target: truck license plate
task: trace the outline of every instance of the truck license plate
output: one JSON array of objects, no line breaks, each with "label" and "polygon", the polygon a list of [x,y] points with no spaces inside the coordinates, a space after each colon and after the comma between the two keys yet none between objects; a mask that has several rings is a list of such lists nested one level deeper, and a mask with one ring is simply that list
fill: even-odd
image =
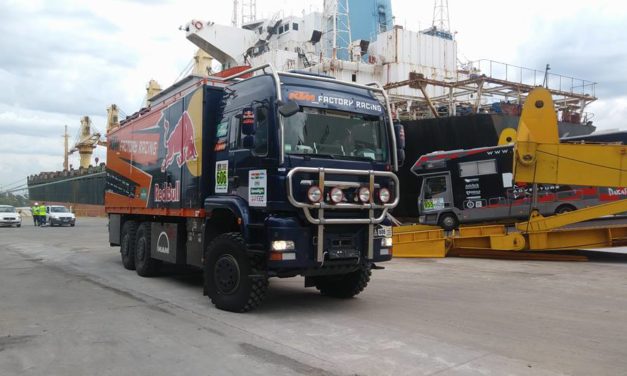
[{"label": "truck license plate", "polygon": [[332,249],[330,250],[329,251],[329,258],[331,259],[352,258],[356,258],[360,255],[357,249]]}]

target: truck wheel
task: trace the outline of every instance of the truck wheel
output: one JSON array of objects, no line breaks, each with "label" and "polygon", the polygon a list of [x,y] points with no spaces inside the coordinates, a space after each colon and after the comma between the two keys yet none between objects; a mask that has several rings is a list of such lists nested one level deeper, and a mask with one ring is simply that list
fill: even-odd
[{"label": "truck wheel", "polygon": [[456,215],[452,213],[445,213],[440,216],[439,222],[439,226],[443,228],[444,230],[449,231],[450,231],[458,227],[459,224]]},{"label": "truck wheel", "polygon": [[131,270],[135,270],[135,251],[136,243],[137,223],[134,221],[126,221],[122,227],[121,234],[120,249],[121,257],[124,268]]},{"label": "truck wheel", "polygon": [[361,266],[357,271],[342,275],[322,276],[316,277],[315,286],[321,293],[323,295],[339,298],[351,298],[357,295],[364,290],[370,280],[371,272],[371,264]]},{"label": "truck wheel", "polygon": [[160,264],[158,260],[151,258],[151,224],[148,222],[140,225],[137,231],[137,236],[135,252],[135,266],[137,274],[143,277],[149,277],[154,276],[157,272]]},{"label": "truck wheel", "polygon": [[571,212],[575,210],[576,210],[576,208],[570,205],[561,205],[556,209],[555,214],[561,214]]},{"label": "truck wheel", "polygon": [[264,258],[257,255],[249,257],[242,234],[233,232],[219,235],[208,245],[205,259],[204,274],[205,291],[214,305],[220,309],[235,312],[247,312],[257,307],[264,299],[268,286],[268,281],[264,265]]}]

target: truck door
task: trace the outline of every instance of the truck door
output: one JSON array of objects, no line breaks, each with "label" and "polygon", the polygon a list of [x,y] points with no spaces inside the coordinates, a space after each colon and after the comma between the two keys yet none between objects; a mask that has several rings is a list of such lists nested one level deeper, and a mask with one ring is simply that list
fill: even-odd
[{"label": "truck door", "polygon": [[453,201],[453,197],[451,183],[451,179],[449,174],[444,175],[428,176],[424,177],[419,200],[419,212],[426,214],[432,214],[454,208]]},{"label": "truck door", "polygon": [[[235,115],[236,120],[231,122],[229,141],[229,185],[235,189],[238,195],[247,200],[251,206],[266,206],[267,196],[267,173],[270,163],[268,157],[269,143],[268,145],[269,111],[267,105],[258,103],[253,106],[244,108],[240,113]],[[252,192],[249,186],[251,181],[257,186]]]}]

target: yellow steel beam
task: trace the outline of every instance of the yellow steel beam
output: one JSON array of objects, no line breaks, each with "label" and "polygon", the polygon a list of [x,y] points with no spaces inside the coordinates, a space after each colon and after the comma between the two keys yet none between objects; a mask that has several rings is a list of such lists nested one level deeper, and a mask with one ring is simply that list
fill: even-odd
[{"label": "yellow steel beam", "polygon": [[515,148],[514,171],[514,179],[518,182],[557,184],[565,184],[608,187],[621,187],[627,185],[627,147],[623,145],[601,144],[559,144],[557,118],[550,92],[542,88],[536,88],[529,95],[524,105],[519,123]]},{"label": "yellow steel beam", "polygon": [[408,226],[393,227],[393,256],[401,258],[438,258],[446,256],[450,243],[441,228],[432,226],[413,225]]},{"label": "yellow steel beam", "polygon": [[539,143],[559,143],[559,138],[557,124],[557,116],[555,111],[551,94],[547,89],[541,88],[535,88],[528,96],[524,104],[517,132],[517,137],[518,141],[534,142]]},{"label": "yellow steel beam", "polygon": [[567,250],[610,247],[623,246],[627,245],[627,224],[622,226],[602,227],[572,228],[549,231],[536,232],[527,234],[529,250],[533,251],[550,250]]},{"label": "yellow steel beam", "polygon": [[627,146],[610,144],[561,144],[557,143],[545,144],[539,144],[532,142],[518,141],[516,148],[515,181],[520,182],[609,187],[622,187],[627,186]]},{"label": "yellow steel beam", "polygon": [[576,210],[571,212],[545,217],[538,214],[532,215],[529,221],[517,223],[516,228],[520,231],[528,233],[553,230],[567,225],[598,218],[607,215],[621,213],[627,211],[627,200],[619,200],[617,201],[593,206]]},{"label": "yellow steel beam", "polygon": [[[394,246],[393,251],[394,257],[405,258],[431,258],[448,256],[487,257],[503,258],[508,253],[521,255],[512,258],[537,259],[528,252],[549,251],[563,251],[592,248],[599,248],[621,246],[627,246],[627,224],[607,227],[584,227],[545,231],[519,232],[513,232],[502,225],[464,227],[450,235],[446,236],[443,230],[427,226],[405,226],[395,227],[393,231]],[[557,257],[548,259],[561,259]]]},{"label": "yellow steel beam", "polygon": [[479,226],[460,228],[458,235],[451,237],[452,249],[457,251],[462,250],[490,250],[513,251],[520,251],[525,248],[526,242],[522,234],[518,232],[508,232],[504,225],[495,225],[493,226]]}]

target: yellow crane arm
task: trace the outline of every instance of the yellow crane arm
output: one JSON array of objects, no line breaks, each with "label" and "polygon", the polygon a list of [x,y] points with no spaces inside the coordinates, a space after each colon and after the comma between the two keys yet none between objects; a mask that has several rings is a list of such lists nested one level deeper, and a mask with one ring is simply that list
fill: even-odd
[{"label": "yellow crane arm", "polygon": [[[550,92],[543,88],[536,88],[529,94],[523,108],[518,130],[518,138],[515,146],[514,169],[514,182],[522,182],[544,184],[561,184],[604,187],[627,187],[627,146],[611,144],[567,144],[559,143],[556,114]],[[618,201],[613,203],[596,206],[592,208],[580,209],[574,212],[546,218],[534,213],[528,222],[518,224],[517,228],[523,231],[545,231],[573,223],[606,215],[627,211],[627,202]]]}]

